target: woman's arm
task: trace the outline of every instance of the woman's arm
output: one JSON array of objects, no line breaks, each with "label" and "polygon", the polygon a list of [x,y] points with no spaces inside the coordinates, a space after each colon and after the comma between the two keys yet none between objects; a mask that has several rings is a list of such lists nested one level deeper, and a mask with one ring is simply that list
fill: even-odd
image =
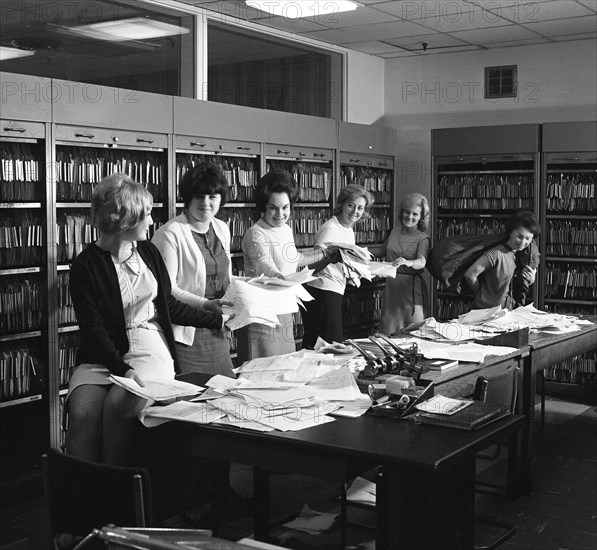
[{"label": "woman's arm", "polygon": [[481,274],[485,271],[491,267],[488,257],[484,254],[474,263],[468,268],[464,274],[464,278],[467,284],[474,294],[478,292],[480,287],[478,279]]},{"label": "woman's arm", "polygon": [[98,289],[107,290],[110,286],[107,281],[97,281],[100,276],[97,269],[91,270],[89,265],[75,260],[70,270],[69,288],[77,320],[85,349],[92,343],[95,362],[104,366],[112,373],[119,376],[125,376],[126,372],[133,368],[125,362],[117,349],[114,341],[106,327],[110,326],[114,331],[119,328],[114,326],[114,320],[118,315],[115,311],[121,303],[118,296],[113,300],[114,314],[110,319],[106,319],[102,313],[105,309],[101,307],[97,295]]},{"label": "woman's arm", "polygon": [[398,266],[396,267],[404,266],[407,268],[418,271],[424,269],[426,265],[427,257],[429,252],[430,246],[430,240],[428,237],[421,240],[418,244],[417,249],[416,258],[412,260],[407,260],[402,257],[397,258],[392,264]]},{"label": "woman's arm", "polygon": [[257,230],[251,230],[245,237],[242,244],[243,255],[250,259],[258,274],[262,274],[268,277],[274,277],[283,278],[283,273],[276,267],[271,249],[272,244],[263,233]]},{"label": "woman's arm", "polygon": [[[179,240],[185,237],[177,235],[170,229],[162,230],[158,230],[152,239],[152,242],[159,250],[169,275],[172,289],[172,295],[178,300],[198,308],[204,309],[207,300],[203,297],[183,289],[179,286],[179,280],[188,277],[195,277],[195,274],[185,273],[180,269],[181,261],[180,255],[183,254]],[[202,263],[203,258],[199,259]],[[199,264],[198,260],[194,263]]]}]

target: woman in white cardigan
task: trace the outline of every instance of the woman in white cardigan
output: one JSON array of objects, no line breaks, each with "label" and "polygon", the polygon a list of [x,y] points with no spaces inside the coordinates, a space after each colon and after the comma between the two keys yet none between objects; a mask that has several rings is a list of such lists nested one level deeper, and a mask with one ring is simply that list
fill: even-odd
[{"label": "woman in white cardigan", "polygon": [[[228,196],[228,183],[221,169],[213,163],[200,163],[184,174],[179,186],[179,191],[185,206],[185,211],[158,229],[152,240],[162,254],[172,282],[172,295],[180,301],[207,311],[222,313],[222,298],[231,279],[230,244],[231,238],[228,226],[215,217],[220,207],[224,205]],[[173,325],[177,351],[181,372],[196,372],[233,376],[229,345],[224,330],[202,329],[186,326]]]}]

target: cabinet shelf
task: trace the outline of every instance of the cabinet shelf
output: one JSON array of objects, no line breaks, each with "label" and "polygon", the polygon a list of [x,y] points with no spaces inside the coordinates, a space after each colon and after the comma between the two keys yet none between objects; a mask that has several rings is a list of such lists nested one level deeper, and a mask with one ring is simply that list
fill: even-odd
[{"label": "cabinet shelf", "polygon": [[30,209],[38,209],[42,207],[41,202],[0,202],[0,208],[9,208]]},{"label": "cabinet shelf", "polygon": [[0,272],[0,276],[15,275],[21,274],[36,273],[41,273],[41,267],[19,267],[21,268],[1,269]]},{"label": "cabinet shelf", "polygon": [[10,334],[2,335],[0,337],[0,342],[5,342],[18,340],[32,338],[40,337],[42,333],[40,330],[30,331]]},{"label": "cabinet shelf", "polygon": [[4,401],[0,401],[0,408],[4,408],[9,407],[21,405],[32,402],[42,400],[42,394],[36,394],[11,400]]},{"label": "cabinet shelf", "polygon": [[558,303],[570,305],[596,306],[597,306],[597,300],[577,300],[564,298],[552,297],[545,297],[544,299],[545,303]]},{"label": "cabinet shelf", "polygon": [[545,256],[545,261],[554,262],[577,263],[593,263],[597,264],[597,258],[581,257],[576,257],[556,256],[558,257],[550,256]]}]

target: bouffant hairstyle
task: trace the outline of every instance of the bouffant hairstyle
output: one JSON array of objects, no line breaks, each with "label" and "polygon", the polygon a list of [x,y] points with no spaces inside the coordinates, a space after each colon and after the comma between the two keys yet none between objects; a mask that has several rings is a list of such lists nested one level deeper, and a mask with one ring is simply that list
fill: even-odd
[{"label": "bouffant hairstyle", "polygon": [[298,200],[300,190],[297,182],[291,173],[285,170],[277,169],[268,172],[260,178],[256,186],[253,197],[258,212],[264,213],[270,198],[273,193],[286,193],[292,206]]},{"label": "bouffant hairstyle", "polygon": [[116,173],[102,179],[93,192],[91,203],[92,224],[101,232],[110,233],[119,233],[136,227],[151,211],[153,200],[151,193],[141,184],[136,182],[124,173]]},{"label": "bouffant hairstyle", "polygon": [[424,231],[428,227],[430,212],[428,202],[425,196],[419,193],[411,193],[404,197],[399,206],[399,220],[402,225],[403,212],[408,208],[420,207],[421,211],[421,216],[417,225],[417,227],[420,231]]},{"label": "bouffant hairstyle", "polygon": [[345,203],[361,198],[365,198],[365,210],[361,219],[365,219],[370,216],[369,209],[374,201],[373,195],[362,186],[352,184],[341,188],[336,200],[336,204],[333,211],[334,215],[340,214]]},{"label": "bouffant hairstyle", "polygon": [[523,227],[531,231],[536,239],[541,233],[541,228],[538,219],[534,213],[526,210],[522,210],[517,212],[505,221],[505,232],[509,235],[516,229],[519,227]]},{"label": "bouffant hairstyle", "polygon": [[185,208],[188,208],[194,195],[205,195],[220,194],[221,198],[220,207],[225,204],[228,198],[229,184],[222,170],[218,165],[208,162],[201,162],[186,172],[182,178],[179,185],[179,193],[183,201]]}]

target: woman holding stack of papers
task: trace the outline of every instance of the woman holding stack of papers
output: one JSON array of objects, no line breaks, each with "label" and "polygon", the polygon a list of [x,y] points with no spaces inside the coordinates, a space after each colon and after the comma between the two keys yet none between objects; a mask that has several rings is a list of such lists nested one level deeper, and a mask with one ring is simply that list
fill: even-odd
[{"label": "woman holding stack of papers", "polygon": [[[318,274],[318,279],[306,284],[309,292],[315,300],[306,303],[306,310],[302,311],[304,330],[304,335],[302,344],[304,349],[314,349],[318,336],[330,343],[343,341],[342,303],[347,281],[342,264],[333,264],[328,266]],[[352,245],[356,245],[354,227],[358,221],[369,216],[369,209],[373,202],[373,196],[363,187],[356,185],[348,185],[340,190],[334,210],[334,216],[323,225],[315,235],[315,247],[325,248],[326,243],[342,243]]]},{"label": "woman holding stack of papers", "polygon": [[[179,193],[183,200],[185,211],[158,229],[152,240],[161,253],[171,278],[173,296],[182,302],[204,311],[222,313],[222,298],[231,280],[230,246],[231,236],[227,223],[214,217],[228,199],[229,185],[220,167],[212,163],[203,162],[189,169],[180,181]],[[173,325],[179,363],[181,372],[196,372],[234,377],[228,341],[224,330]]]},{"label": "woman holding stack of papers", "polygon": [[[325,254],[321,249],[298,252],[295,245],[292,229],[288,224],[292,208],[299,195],[299,186],[292,174],[284,170],[273,170],[264,175],[258,182],[254,194],[254,201],[260,217],[258,221],[249,228],[244,237],[242,245],[245,273],[249,277],[261,276],[282,278],[296,272],[298,268],[307,266],[317,272],[329,264],[336,257],[332,254]],[[293,319],[292,314],[278,315],[280,324],[274,327],[258,323],[253,323],[236,331],[238,359],[239,364],[251,359],[295,352]]]}]

